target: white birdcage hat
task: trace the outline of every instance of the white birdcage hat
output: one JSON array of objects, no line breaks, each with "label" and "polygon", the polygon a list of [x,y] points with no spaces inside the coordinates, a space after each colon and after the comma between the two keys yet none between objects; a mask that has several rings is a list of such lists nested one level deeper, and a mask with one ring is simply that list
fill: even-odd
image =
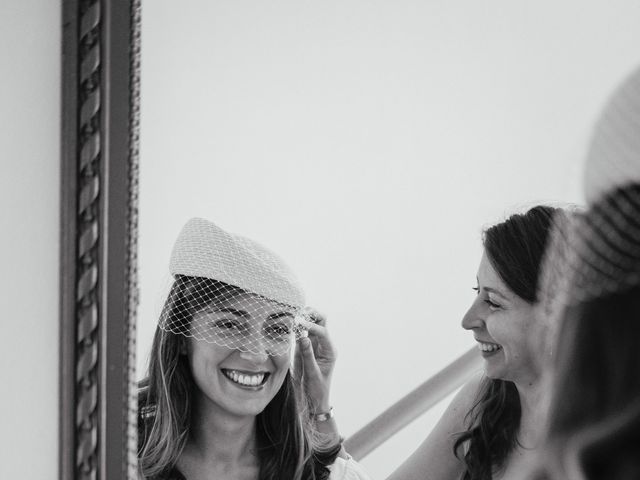
[{"label": "white birdcage hat", "polygon": [[159,327],[164,330],[243,351],[257,353],[282,354],[290,350],[292,342],[302,331],[297,325],[297,318],[304,315],[305,298],[304,293],[293,273],[279,256],[253,240],[227,232],[212,222],[201,218],[192,218],[183,227],[173,247],[169,269],[175,280],[159,321]]},{"label": "white birdcage hat", "polygon": [[587,208],[582,212],[576,212],[556,223],[547,252],[540,284],[540,296],[548,311],[560,312],[563,306],[572,305],[604,296],[623,292],[640,285],[640,68],[623,82],[610,98],[595,125],[585,163],[585,181],[584,185]]}]

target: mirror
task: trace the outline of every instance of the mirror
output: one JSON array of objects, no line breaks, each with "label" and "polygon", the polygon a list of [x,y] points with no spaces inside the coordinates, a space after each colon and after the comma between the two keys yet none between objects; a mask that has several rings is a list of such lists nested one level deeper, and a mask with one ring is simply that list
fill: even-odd
[{"label": "mirror", "polygon": [[107,0],[62,0],[61,5],[61,100],[60,207],[59,410],[59,479],[109,478],[136,478],[136,431],[135,340],[137,289],[136,267],[138,162],[140,1],[136,0],[115,2]]},{"label": "mirror", "polygon": [[[472,346],[471,336],[460,328],[460,320],[472,299],[483,226],[538,202],[581,203],[581,161],[591,123],[613,87],[637,62],[639,6],[633,2],[506,2],[423,2],[419,1],[229,2],[152,0],[143,2],[140,171],[138,378],[142,378],[157,319],[169,285],[168,260],[174,239],[187,218],[202,215],[228,230],[253,238],[278,252],[298,274],[308,294],[309,304],[325,312],[339,356],[332,387],[332,400],[343,435],[347,436]],[[443,409],[439,405],[362,462],[375,477],[383,478],[421,442]]]}]

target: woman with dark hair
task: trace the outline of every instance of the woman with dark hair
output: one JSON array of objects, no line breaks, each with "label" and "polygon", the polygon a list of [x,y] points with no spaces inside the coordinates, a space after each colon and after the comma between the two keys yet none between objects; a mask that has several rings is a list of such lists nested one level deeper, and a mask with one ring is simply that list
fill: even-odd
[{"label": "woman with dark hair", "polygon": [[[279,257],[255,242],[224,231],[212,223],[202,219],[192,219],[183,228],[173,249],[170,270],[175,279],[161,315],[153,341],[147,378],[142,381],[139,397],[139,471],[142,478],[158,480],[194,480],[216,478],[258,480],[313,480],[328,479],[360,480],[366,478],[361,468],[343,451],[329,403],[329,384],[335,356],[320,316],[305,309],[303,293],[292,274]],[[294,348],[296,365],[292,366]]]},{"label": "woman with dark hair", "polygon": [[484,361],[484,374],[463,387],[453,400],[432,432],[411,457],[390,476],[389,480],[445,479],[490,480],[512,477],[526,451],[537,447],[544,418],[540,406],[545,394],[545,386],[541,379],[536,346],[531,344],[530,337],[537,334],[537,281],[547,241],[556,215],[562,215],[562,210],[546,206],[536,206],[525,213],[513,215],[506,220],[487,229],[483,236],[484,251],[477,274],[476,299],[462,320],[462,326],[473,333]]}]

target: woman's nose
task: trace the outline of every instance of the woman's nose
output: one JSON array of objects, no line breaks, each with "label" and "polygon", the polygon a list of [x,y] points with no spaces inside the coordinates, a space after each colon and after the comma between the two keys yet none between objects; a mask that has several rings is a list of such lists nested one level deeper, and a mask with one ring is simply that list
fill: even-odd
[{"label": "woman's nose", "polygon": [[250,361],[256,363],[262,363],[266,361],[269,357],[269,352],[264,338],[254,338],[249,345],[245,346],[246,350],[242,350],[240,353],[241,358],[245,360]]},{"label": "woman's nose", "polygon": [[264,350],[260,351],[253,350],[251,351],[240,351],[240,357],[245,360],[249,361],[253,363],[263,363],[267,361],[269,357],[268,353]]},{"label": "woman's nose", "polygon": [[481,313],[481,311],[479,299],[476,299],[469,309],[463,317],[461,324],[463,328],[469,330],[482,327],[484,324],[484,318]]}]

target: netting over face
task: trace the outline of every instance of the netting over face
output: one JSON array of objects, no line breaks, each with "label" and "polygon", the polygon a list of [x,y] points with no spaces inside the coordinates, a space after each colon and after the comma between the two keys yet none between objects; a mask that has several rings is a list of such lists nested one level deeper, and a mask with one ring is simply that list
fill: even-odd
[{"label": "netting over face", "polygon": [[302,310],[255,295],[237,287],[206,278],[179,276],[176,280],[160,318],[160,328],[171,332],[233,349],[259,354],[282,355],[290,351],[294,341],[302,332],[297,326],[297,319],[305,314]]},{"label": "netting over face", "polygon": [[304,296],[293,275],[280,258],[260,245],[248,239],[227,233],[212,223],[202,219],[192,219],[185,225],[176,242],[171,256],[170,269],[175,279],[159,321],[159,327],[166,331],[225,347],[255,354],[280,355],[289,353],[297,337],[306,333],[298,324],[299,319],[305,317]]}]

